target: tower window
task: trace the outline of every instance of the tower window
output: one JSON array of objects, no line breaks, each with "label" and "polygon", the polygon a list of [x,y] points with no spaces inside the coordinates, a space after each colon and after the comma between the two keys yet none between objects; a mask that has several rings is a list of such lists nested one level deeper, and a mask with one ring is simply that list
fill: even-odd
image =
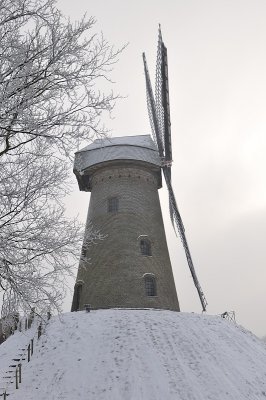
[{"label": "tower window", "polygon": [[87,254],[87,251],[85,246],[82,246],[81,254],[82,258],[85,258]]},{"label": "tower window", "polygon": [[114,213],[118,212],[119,202],[118,198],[116,197],[110,197],[108,200],[108,212],[110,213]]},{"label": "tower window", "polygon": [[80,305],[82,289],[82,284],[80,280],[79,282],[77,282],[74,289],[74,293],[72,307],[71,311],[78,311],[80,309]]},{"label": "tower window", "polygon": [[150,275],[146,275],[145,278],[145,292],[146,296],[156,296],[156,280],[154,276]]},{"label": "tower window", "polygon": [[141,239],[140,242],[140,249],[141,255],[151,256],[152,255],[151,252],[151,244],[149,240],[147,239]]},{"label": "tower window", "polygon": [[80,283],[78,286],[77,284],[77,309],[80,309],[80,302],[81,298],[82,286]]}]

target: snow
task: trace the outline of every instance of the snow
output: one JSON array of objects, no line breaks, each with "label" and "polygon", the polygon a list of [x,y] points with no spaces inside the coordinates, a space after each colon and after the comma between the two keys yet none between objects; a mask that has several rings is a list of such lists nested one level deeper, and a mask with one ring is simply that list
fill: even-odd
[{"label": "snow", "polygon": [[87,169],[100,163],[116,160],[136,160],[152,164],[158,167],[161,167],[161,162],[158,151],[150,135],[137,135],[133,136],[118,137],[103,139],[97,139],[91,144],[82,149],[78,152],[75,153],[74,170],[76,171],[83,172]]},{"label": "snow", "polygon": [[[51,319],[36,346],[31,362],[24,361],[22,368],[22,382],[19,389],[9,388],[10,400],[60,400],[175,400],[266,400],[266,347],[264,342],[241,327],[220,317],[158,310],[138,310],[115,309],[86,312],[69,313]],[[29,338],[18,332],[0,346],[0,368],[2,372],[16,352]]]},{"label": "snow", "polygon": [[158,151],[150,135],[136,135],[132,136],[123,136],[119,137],[103,138],[97,139],[92,143],[79,151],[77,152],[83,152],[89,150],[98,149],[103,147],[114,146],[122,145],[133,146],[138,146]]}]

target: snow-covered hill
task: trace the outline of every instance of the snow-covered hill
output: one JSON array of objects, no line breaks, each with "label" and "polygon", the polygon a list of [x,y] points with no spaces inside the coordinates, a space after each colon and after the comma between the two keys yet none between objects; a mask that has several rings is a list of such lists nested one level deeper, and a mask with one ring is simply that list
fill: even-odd
[{"label": "snow-covered hill", "polygon": [[[115,310],[96,310],[89,313],[81,312],[64,314],[61,318],[55,317],[48,324],[45,333],[39,340],[30,364],[25,361],[22,370],[22,383],[18,390],[12,389],[9,400],[156,400],[266,400],[266,346],[262,341],[242,328],[219,317],[154,310]],[[18,332],[0,346],[0,370],[2,371],[19,348],[29,339],[23,334]]]}]

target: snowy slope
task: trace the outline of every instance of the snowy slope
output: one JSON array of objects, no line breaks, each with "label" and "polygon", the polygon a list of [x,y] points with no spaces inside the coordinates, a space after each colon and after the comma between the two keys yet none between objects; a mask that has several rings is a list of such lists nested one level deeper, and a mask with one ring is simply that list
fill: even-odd
[{"label": "snowy slope", "polygon": [[[89,313],[81,312],[64,314],[61,319],[53,318],[47,326],[45,334],[40,338],[31,362],[23,365],[22,383],[19,389],[12,392],[8,400],[23,400],[152,400],[266,400],[266,346],[262,341],[240,327],[219,317],[151,310],[100,310]],[[0,365],[5,358],[2,354],[12,350],[12,344],[19,333],[6,341],[5,346],[0,345]]]},{"label": "snowy slope", "polygon": [[9,382],[2,379],[5,375],[6,371],[10,369],[10,364],[14,364],[13,359],[17,357],[21,354],[27,354],[27,352],[21,349],[26,349],[32,338],[36,338],[37,334],[36,335],[37,329],[37,321],[35,321],[30,329],[22,332],[17,332],[12,336],[11,336],[4,342],[0,346],[0,393],[1,395],[1,390],[5,385],[3,384]]}]

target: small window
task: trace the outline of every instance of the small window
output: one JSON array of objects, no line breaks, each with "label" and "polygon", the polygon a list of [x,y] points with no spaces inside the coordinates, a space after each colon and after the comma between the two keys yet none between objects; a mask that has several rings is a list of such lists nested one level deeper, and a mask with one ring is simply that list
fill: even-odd
[{"label": "small window", "polygon": [[87,250],[86,250],[85,246],[82,246],[81,254],[82,258],[85,258],[87,254]]},{"label": "small window", "polygon": [[77,309],[80,309],[80,302],[81,298],[82,286],[83,285],[79,284],[77,286]]},{"label": "small window", "polygon": [[156,296],[156,280],[154,276],[148,275],[146,276],[145,277],[145,292],[146,296]]},{"label": "small window", "polygon": [[152,255],[151,252],[151,244],[149,240],[147,239],[141,239],[140,242],[140,250],[142,255],[150,256]]},{"label": "small window", "polygon": [[117,197],[112,197],[108,199],[108,212],[110,213],[114,213],[118,212],[119,202]]},{"label": "small window", "polygon": [[74,293],[72,307],[71,311],[78,311],[80,309],[80,305],[82,289],[82,284],[79,280],[78,284],[77,282],[74,289]]}]

